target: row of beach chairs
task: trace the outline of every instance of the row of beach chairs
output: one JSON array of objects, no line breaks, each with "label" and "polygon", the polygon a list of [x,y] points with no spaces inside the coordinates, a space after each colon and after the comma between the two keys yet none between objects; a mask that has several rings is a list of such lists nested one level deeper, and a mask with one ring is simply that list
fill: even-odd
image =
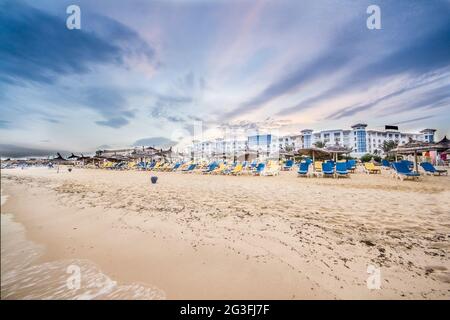
[{"label": "row of beach chairs", "polygon": [[148,164],[142,163],[138,164],[138,168],[142,170],[157,171],[178,171],[184,173],[193,173],[193,172],[205,174],[209,174],[238,175],[247,174],[265,176],[274,176],[279,174],[281,167],[276,161],[269,161],[266,163],[260,162],[262,163],[255,162],[249,163],[245,162],[241,163],[234,163],[228,164],[224,162],[214,161],[208,164],[188,162],[182,163],[181,161],[174,164],[166,163],[157,163],[153,162]]}]

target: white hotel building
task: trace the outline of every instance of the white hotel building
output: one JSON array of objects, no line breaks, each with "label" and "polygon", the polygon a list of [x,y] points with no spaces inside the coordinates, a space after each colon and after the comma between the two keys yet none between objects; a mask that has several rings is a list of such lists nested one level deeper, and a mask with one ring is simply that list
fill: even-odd
[{"label": "white hotel building", "polygon": [[385,141],[394,141],[400,145],[407,143],[410,139],[415,140],[429,142],[434,142],[435,129],[425,129],[417,133],[410,133],[400,132],[397,126],[385,126],[384,130],[379,130],[367,129],[367,124],[359,123],[354,125],[348,130],[339,129],[337,130],[325,130],[317,132],[307,129],[301,131],[303,139],[302,147],[307,148],[313,146],[317,141],[321,141],[327,145],[339,145],[347,147],[353,150],[352,154],[358,157],[366,153],[372,153],[383,154],[382,146]]},{"label": "white hotel building", "polygon": [[225,139],[221,138],[205,141],[195,141],[189,148],[189,152],[194,154],[196,158],[204,159],[217,158],[224,156],[229,157],[235,155],[240,155],[248,151],[252,151],[263,157],[277,157],[279,150],[297,150],[301,148],[306,148],[313,147],[316,142],[320,141],[329,146],[334,145],[344,146],[353,150],[352,156],[359,157],[367,153],[372,153],[383,154],[382,146],[384,141],[394,141],[401,145],[407,143],[410,139],[415,140],[429,142],[434,142],[435,129],[425,129],[417,133],[410,133],[400,132],[397,126],[387,126],[382,130],[367,129],[367,124],[359,123],[352,126],[351,129],[343,129],[316,131],[309,129],[300,130],[300,134],[292,135],[278,136],[271,134],[256,134],[246,137]]}]

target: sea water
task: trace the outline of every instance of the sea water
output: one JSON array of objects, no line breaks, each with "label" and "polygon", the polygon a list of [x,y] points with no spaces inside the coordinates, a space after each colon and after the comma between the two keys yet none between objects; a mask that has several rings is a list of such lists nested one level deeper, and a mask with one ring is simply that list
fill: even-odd
[{"label": "sea water", "polygon": [[[38,262],[39,258],[44,254],[45,248],[25,238],[25,228],[20,223],[15,222],[13,214],[1,212],[1,299],[144,299],[148,300],[159,299],[165,299],[165,293],[157,287],[137,283],[125,284],[120,284],[104,274],[96,264],[86,259],[74,259],[60,260],[42,263]],[[1,201],[2,206],[7,200],[7,195],[1,194]],[[73,281],[76,276],[78,281]]]}]

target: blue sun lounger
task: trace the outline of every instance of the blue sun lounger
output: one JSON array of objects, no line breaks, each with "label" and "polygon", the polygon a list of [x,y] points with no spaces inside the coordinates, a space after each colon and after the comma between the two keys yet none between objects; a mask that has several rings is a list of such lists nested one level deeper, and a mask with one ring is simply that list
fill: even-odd
[{"label": "blue sun lounger", "polygon": [[449,175],[448,174],[447,170],[436,169],[431,163],[427,162],[423,162],[420,164],[427,174],[428,174],[436,175],[437,173],[440,177],[441,174]]},{"label": "blue sun lounger", "polygon": [[328,162],[324,162],[323,164],[322,162],[322,172],[323,176],[332,177],[334,176],[334,169],[332,163]]},{"label": "blue sun lounger", "polygon": [[204,174],[208,174],[210,173],[218,167],[216,166],[218,166],[216,162],[214,162],[210,164],[206,169],[201,172]]},{"label": "blue sun lounger", "polygon": [[299,164],[299,168],[297,172],[298,174],[298,176],[304,177],[308,177],[309,162],[302,162]]},{"label": "blue sun lounger", "polygon": [[283,165],[283,170],[286,171],[287,171],[291,170],[294,164],[294,161],[292,160],[287,160],[284,166]]},{"label": "blue sun lounger", "polygon": [[193,172],[194,168],[195,170],[196,164],[192,164],[187,168],[182,170],[183,173],[189,173]]},{"label": "blue sun lounger", "polygon": [[414,172],[408,167],[406,163],[402,162],[394,162],[393,165],[393,167],[395,171],[397,177],[402,180],[410,178],[413,179],[418,179],[420,176],[420,174],[416,172]]},{"label": "blue sun lounger", "polygon": [[181,166],[181,162],[177,162],[171,170],[171,171],[175,171]]},{"label": "blue sun lounger", "polygon": [[406,160],[400,160],[399,162],[404,164],[405,165],[409,168],[413,168],[414,164],[412,161]]},{"label": "blue sun lounger", "polygon": [[350,159],[351,160],[347,160],[347,170],[351,171],[349,172],[354,172],[356,168],[356,160]]},{"label": "blue sun lounger", "polygon": [[255,171],[252,173],[255,175],[261,175],[261,174],[265,167],[265,164],[263,163],[259,163],[256,167]]},{"label": "blue sun lounger", "polygon": [[390,169],[391,168],[391,164],[388,160],[384,159],[382,159],[382,167],[386,169]]},{"label": "blue sun lounger", "polygon": [[347,167],[347,163],[345,162],[337,162],[336,165],[336,176],[337,178],[342,177],[349,177],[349,173]]}]

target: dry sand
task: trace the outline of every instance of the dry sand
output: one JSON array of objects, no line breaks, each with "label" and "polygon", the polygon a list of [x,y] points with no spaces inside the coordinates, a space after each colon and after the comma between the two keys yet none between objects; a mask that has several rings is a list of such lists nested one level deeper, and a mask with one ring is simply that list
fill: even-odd
[{"label": "dry sand", "polygon": [[[432,299],[450,299],[450,177],[423,177],[420,182],[394,180],[385,170],[381,175],[353,174],[350,179],[297,178],[295,172],[282,172],[279,177],[225,176],[207,176],[198,174],[156,173],[133,171],[113,171],[75,168],[72,173],[41,168],[1,170],[2,193],[10,196],[2,208],[2,299],[43,298],[245,299]],[[71,264],[81,265],[81,272],[104,282],[100,291],[86,288],[88,281],[84,281],[77,294],[69,292],[64,286],[67,275],[64,268]],[[381,289],[367,289],[368,265],[379,268],[381,275]],[[151,173],[160,177],[156,186],[150,183]]]}]

